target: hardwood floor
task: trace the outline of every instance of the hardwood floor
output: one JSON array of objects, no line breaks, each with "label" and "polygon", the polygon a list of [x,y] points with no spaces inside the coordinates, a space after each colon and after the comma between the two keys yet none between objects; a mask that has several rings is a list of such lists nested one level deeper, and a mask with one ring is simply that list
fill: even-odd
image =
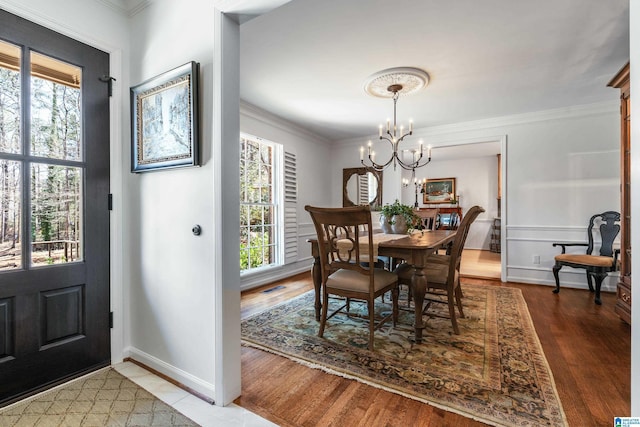
[{"label": "hardwood floor", "polygon": [[501,253],[494,253],[487,250],[464,249],[462,254],[461,265],[461,275],[465,277],[482,278],[487,278],[500,280],[501,274]]},{"label": "hardwood floor", "polygon": [[[587,291],[563,288],[559,295],[551,294],[552,287],[465,278],[463,284],[488,284],[520,288],[522,291],[553,375],[570,427],[612,426],[614,416],[630,416],[630,327],[614,313],[615,293],[602,293],[603,306],[595,306],[592,295]],[[301,365],[286,358],[248,347],[242,347],[242,395],[235,403],[281,426],[382,426],[477,427],[485,424],[385,391]],[[282,281],[243,293],[241,300],[241,312],[243,318],[313,288],[309,272]]]}]

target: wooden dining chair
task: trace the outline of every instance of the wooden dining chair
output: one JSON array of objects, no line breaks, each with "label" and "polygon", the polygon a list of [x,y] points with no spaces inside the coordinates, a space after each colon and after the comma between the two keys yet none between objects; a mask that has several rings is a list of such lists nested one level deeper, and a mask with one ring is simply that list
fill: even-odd
[{"label": "wooden dining chair", "polygon": [[[479,215],[485,211],[481,206],[473,206],[463,218],[457,231],[449,255],[433,255],[427,258],[426,266],[423,270],[427,280],[427,293],[424,315],[432,303],[447,303],[449,310],[449,316],[455,334],[460,334],[455,312],[456,304],[461,318],[464,318],[462,303],[462,292],[460,286],[460,268],[462,252],[471,225]],[[399,284],[406,284],[411,291],[411,282],[414,270],[412,265],[403,262],[396,270]]]},{"label": "wooden dining chair", "polygon": [[[374,343],[374,332],[392,318],[395,327],[398,316],[398,279],[395,273],[379,268],[369,268],[375,264],[370,208],[366,206],[360,206],[340,208],[327,208],[308,206],[304,207],[310,214],[316,230],[321,263],[322,289],[323,299],[320,326],[318,335],[322,338],[327,320],[346,308],[348,313],[350,300],[358,300],[367,302],[369,331],[368,348],[373,351]],[[375,317],[375,299],[389,291],[392,295],[392,312],[380,318]],[[345,303],[329,314],[329,295],[345,297]]]},{"label": "wooden dining chair", "polygon": [[[584,243],[566,242],[559,242],[553,243],[552,247],[561,246],[561,254],[555,256],[555,263],[552,269],[556,284],[555,293],[559,293],[560,289],[559,272],[563,266],[585,269],[589,291],[594,292],[593,280],[595,279],[595,304],[601,305],[600,295],[601,285],[608,272],[615,271],[618,266],[618,258],[619,250],[612,249],[614,241],[620,230],[620,213],[613,210],[591,216],[587,229],[587,235],[588,241]],[[596,231],[600,234],[601,243],[598,255],[593,255],[594,245],[594,235]],[[585,254],[566,254],[566,247],[586,247]]]},{"label": "wooden dining chair", "polygon": [[439,208],[428,208],[426,209],[422,209],[415,211],[416,215],[421,218],[421,223],[422,229],[430,230],[434,230],[438,228]]}]

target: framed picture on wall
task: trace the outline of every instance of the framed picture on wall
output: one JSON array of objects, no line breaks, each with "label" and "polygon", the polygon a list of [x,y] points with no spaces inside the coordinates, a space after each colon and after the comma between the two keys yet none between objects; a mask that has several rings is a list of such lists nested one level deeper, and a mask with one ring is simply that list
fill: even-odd
[{"label": "framed picture on wall", "polygon": [[423,190],[423,204],[445,203],[449,204],[456,196],[456,178],[442,178],[438,179],[428,179],[424,185]]},{"label": "framed picture on wall", "polygon": [[162,169],[199,165],[199,64],[193,61],[162,74],[131,88],[132,157],[131,172],[141,172]]}]

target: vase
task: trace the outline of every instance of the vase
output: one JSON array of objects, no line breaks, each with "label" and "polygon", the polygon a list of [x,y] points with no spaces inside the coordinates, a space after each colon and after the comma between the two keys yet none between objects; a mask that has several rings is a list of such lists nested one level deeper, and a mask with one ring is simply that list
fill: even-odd
[{"label": "vase", "polygon": [[391,218],[393,223],[391,226],[391,230],[393,234],[406,234],[408,231],[408,227],[405,219],[403,215],[395,215]]},{"label": "vase", "polygon": [[384,233],[389,234],[392,232],[391,227],[391,226],[388,219],[385,215],[380,215],[380,226],[383,232]]}]

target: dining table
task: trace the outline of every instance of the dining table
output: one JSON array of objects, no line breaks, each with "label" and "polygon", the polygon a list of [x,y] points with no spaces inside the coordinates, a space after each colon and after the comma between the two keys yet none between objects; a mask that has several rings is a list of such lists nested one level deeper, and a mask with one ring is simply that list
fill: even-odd
[{"label": "dining table", "polygon": [[[411,284],[411,290],[413,297],[415,318],[414,322],[415,338],[415,343],[421,343],[424,326],[422,314],[425,296],[428,286],[427,279],[422,269],[428,264],[428,257],[440,248],[448,244],[455,238],[456,230],[415,230],[407,235],[389,239],[380,239],[375,243],[378,256],[384,256],[396,259],[402,259],[411,264],[414,268]],[[311,250],[314,260],[312,268],[312,276],[315,293],[315,312],[316,320],[320,320],[322,279],[320,255],[317,238],[307,239],[311,246]]]}]

